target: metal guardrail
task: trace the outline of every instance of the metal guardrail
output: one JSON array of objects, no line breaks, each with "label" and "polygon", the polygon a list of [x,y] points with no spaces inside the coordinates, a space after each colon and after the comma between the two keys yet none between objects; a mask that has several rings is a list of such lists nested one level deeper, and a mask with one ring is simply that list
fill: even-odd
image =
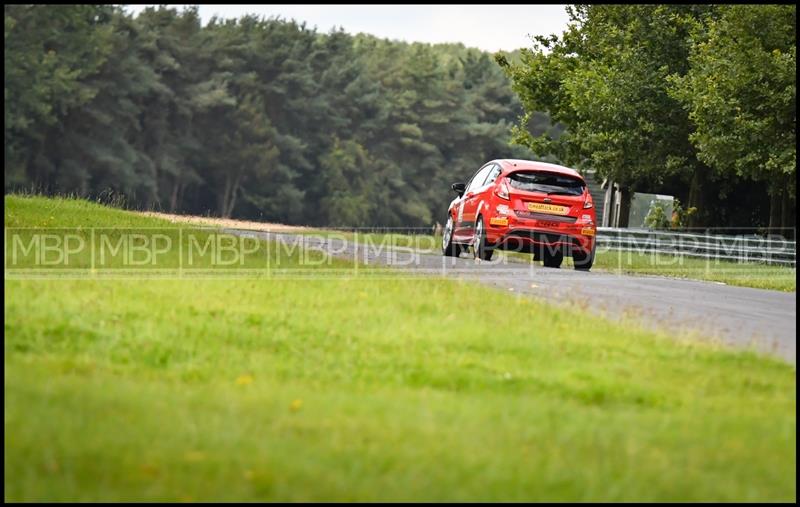
[{"label": "metal guardrail", "polygon": [[[737,262],[749,262],[789,266],[796,267],[796,241],[777,235],[770,237],[764,237],[753,235],[738,235],[710,234],[704,230],[696,233],[630,228],[597,227],[597,244],[599,249],[631,251],[646,254],[666,254],[712,260],[716,259]],[[434,232],[431,228],[417,227],[371,227],[356,229],[362,232],[409,235],[429,235]],[[792,237],[796,231],[792,229],[783,229],[785,233],[792,232]]]},{"label": "metal guardrail", "polygon": [[597,247],[620,250],[633,251],[645,254],[667,254],[708,259],[717,259],[741,262],[755,262],[796,266],[796,241],[780,238],[765,238],[754,236],[715,235],[704,233],[694,234],[690,233],[653,230],[614,228],[600,227],[597,231]]}]

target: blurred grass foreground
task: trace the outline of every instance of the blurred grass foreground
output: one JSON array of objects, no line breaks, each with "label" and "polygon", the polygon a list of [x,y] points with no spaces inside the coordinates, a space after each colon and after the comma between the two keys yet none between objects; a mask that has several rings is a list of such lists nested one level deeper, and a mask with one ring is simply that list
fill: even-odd
[{"label": "blurred grass foreground", "polygon": [[[301,279],[252,276],[187,278],[134,276],[103,278],[83,264],[81,274],[45,278],[9,276],[6,240],[4,478],[6,501],[224,501],[796,501],[796,367],[761,356],[673,338],[468,283],[436,277],[413,279],[365,274]],[[185,226],[75,200],[5,196],[5,228],[141,228],[158,227],[168,237]],[[177,260],[179,242],[173,241],[165,256]],[[246,269],[258,256],[229,268]],[[300,248],[287,257],[300,265]],[[257,253],[276,246],[261,241]]]}]

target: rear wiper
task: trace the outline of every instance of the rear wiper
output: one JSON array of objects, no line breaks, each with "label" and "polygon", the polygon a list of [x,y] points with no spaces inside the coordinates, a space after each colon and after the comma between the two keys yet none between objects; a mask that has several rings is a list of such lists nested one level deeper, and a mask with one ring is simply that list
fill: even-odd
[{"label": "rear wiper", "polygon": [[558,191],[554,191],[550,192],[547,192],[548,195],[567,195],[574,196],[579,195],[581,194],[570,193],[572,192]]}]

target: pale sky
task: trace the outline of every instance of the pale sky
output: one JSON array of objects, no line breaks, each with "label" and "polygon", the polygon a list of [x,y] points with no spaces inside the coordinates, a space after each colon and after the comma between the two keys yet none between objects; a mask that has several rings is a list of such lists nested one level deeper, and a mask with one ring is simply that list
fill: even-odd
[{"label": "pale sky", "polygon": [[[460,42],[469,47],[476,47],[487,51],[508,50],[531,46],[530,35],[541,35],[560,34],[566,28],[568,20],[564,5],[360,5],[199,5],[199,13],[204,24],[213,16],[237,18],[246,14],[280,17],[306,23],[321,32],[327,32],[334,27],[342,27],[347,32],[353,34],[363,32],[384,38],[433,43],[448,42]],[[127,5],[129,12],[138,13],[147,5]]]}]

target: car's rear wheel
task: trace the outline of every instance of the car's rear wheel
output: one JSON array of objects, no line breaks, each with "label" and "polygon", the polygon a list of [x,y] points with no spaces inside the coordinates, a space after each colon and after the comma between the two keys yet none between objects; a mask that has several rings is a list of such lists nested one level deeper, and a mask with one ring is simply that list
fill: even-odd
[{"label": "car's rear wheel", "polygon": [[544,247],[542,254],[542,259],[544,267],[556,268],[560,268],[563,260],[563,252],[560,248],[553,251],[548,247]]},{"label": "car's rear wheel", "polygon": [[493,249],[488,246],[487,243],[482,217],[479,216],[475,226],[475,231],[473,241],[473,253],[475,258],[487,261],[491,260],[493,253]]},{"label": "car's rear wheel", "polygon": [[574,249],[572,253],[574,267],[576,270],[589,271],[592,267],[595,256],[595,245],[593,245],[591,251],[587,253],[582,250],[578,249]]},{"label": "car's rear wheel", "polygon": [[453,242],[453,234],[454,224],[451,216],[449,216],[443,231],[442,245],[443,255],[457,257],[461,254],[461,245]]}]

